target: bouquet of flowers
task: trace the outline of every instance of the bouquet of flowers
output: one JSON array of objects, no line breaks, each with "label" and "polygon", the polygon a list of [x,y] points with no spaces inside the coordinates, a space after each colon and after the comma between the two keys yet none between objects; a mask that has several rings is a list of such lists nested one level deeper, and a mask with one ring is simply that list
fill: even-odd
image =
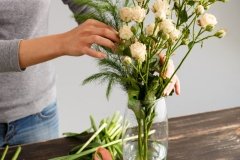
[{"label": "bouquet of flowers", "polygon": [[[138,159],[143,160],[147,160],[148,152],[148,146],[147,141],[154,118],[156,114],[153,105],[154,101],[162,97],[166,96],[165,91],[174,78],[176,73],[180,68],[185,60],[191,52],[195,45],[202,44],[207,39],[216,37],[221,38],[225,36],[226,32],[222,29],[216,30],[217,20],[214,15],[206,12],[215,2],[226,2],[226,0],[134,0],[126,0],[123,2],[119,0],[114,1],[110,0],[76,0],[76,4],[85,5],[89,8],[89,12],[81,15],[75,15],[76,21],[82,22],[88,19],[94,19],[106,23],[119,31],[119,36],[122,41],[118,44],[118,48],[114,51],[104,47],[95,45],[96,49],[107,54],[109,58],[99,60],[100,72],[93,75],[84,80],[83,84],[98,80],[101,82],[108,82],[106,94],[108,98],[112,88],[115,84],[121,85],[128,95],[128,107],[134,112],[138,125],[138,155]],[[169,66],[172,62],[171,58],[181,47],[186,49],[180,62],[170,76],[166,74]],[[149,17],[152,22],[148,23],[148,19]]]}]

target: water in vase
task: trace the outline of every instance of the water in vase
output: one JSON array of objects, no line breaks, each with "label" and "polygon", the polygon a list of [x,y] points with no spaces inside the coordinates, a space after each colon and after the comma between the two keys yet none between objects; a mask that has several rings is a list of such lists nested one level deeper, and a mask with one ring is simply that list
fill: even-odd
[{"label": "water in vase", "polygon": [[[166,160],[167,154],[167,150],[165,146],[166,145],[160,144],[162,143],[152,141],[148,143],[148,160]],[[125,160],[138,160],[138,142],[137,140],[135,141],[130,141],[126,143],[123,149],[124,149],[124,153],[123,158]]]}]

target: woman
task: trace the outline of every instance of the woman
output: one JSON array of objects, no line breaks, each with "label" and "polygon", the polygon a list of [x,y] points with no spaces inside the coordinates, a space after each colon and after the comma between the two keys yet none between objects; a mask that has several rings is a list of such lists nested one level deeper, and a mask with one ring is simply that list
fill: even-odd
[{"label": "woman", "polygon": [[[88,20],[75,28],[65,33],[54,35],[46,36],[48,25],[48,17],[49,7],[51,0],[0,0],[0,147],[7,145],[15,145],[36,142],[50,139],[58,137],[58,122],[56,102],[55,77],[55,72],[49,60],[63,56],[79,56],[86,55],[98,58],[106,58],[104,54],[95,50],[91,49],[91,45],[95,43],[115,50],[115,44],[119,42],[117,32],[112,28],[100,22],[93,20]],[[62,0],[65,4],[69,5],[70,9],[75,13],[81,13],[89,11],[85,6],[77,6],[70,0]],[[173,81],[171,86],[168,90],[172,89],[176,81]]]}]

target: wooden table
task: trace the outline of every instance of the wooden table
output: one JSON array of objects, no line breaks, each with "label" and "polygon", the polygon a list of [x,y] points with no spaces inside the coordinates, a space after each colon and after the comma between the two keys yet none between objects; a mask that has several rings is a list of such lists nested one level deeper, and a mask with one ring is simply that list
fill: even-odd
[{"label": "wooden table", "polygon": [[[240,160],[240,107],[235,108],[193,115],[169,119],[169,130],[170,132],[169,143],[168,160]],[[85,141],[88,137],[83,137],[79,141],[63,138],[35,144],[23,145],[23,150],[19,159],[22,160],[46,160],[50,158],[67,154],[70,149],[80,143]],[[11,155],[15,148],[12,148],[8,155]],[[2,153],[1,149],[0,153]]]}]

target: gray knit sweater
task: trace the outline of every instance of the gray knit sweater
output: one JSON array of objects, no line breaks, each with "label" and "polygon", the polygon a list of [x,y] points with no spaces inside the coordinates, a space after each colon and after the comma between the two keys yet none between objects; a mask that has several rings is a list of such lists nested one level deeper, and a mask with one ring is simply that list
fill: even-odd
[{"label": "gray knit sweater", "polygon": [[[40,64],[30,67],[23,71],[19,68],[19,58],[18,54],[19,48],[19,43],[20,39],[29,39],[40,36],[47,35],[48,31],[48,17],[51,0],[0,0],[0,123],[5,123],[13,121],[41,111],[43,109],[50,103],[56,99],[55,82],[55,72],[50,62]],[[70,9],[75,12],[84,12],[86,8],[77,6],[73,4],[72,0],[63,0],[64,3],[69,5]]]}]

